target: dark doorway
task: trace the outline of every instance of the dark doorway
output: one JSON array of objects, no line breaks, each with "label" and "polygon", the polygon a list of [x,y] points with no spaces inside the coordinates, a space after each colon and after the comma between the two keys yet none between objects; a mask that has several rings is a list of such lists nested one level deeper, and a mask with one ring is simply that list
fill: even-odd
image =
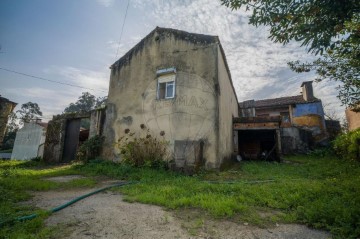
[{"label": "dark doorway", "polygon": [[76,155],[76,153],[79,141],[80,126],[81,120],[82,119],[78,118],[76,119],[67,120],[66,126],[65,137],[65,138],[62,161],[65,162],[69,162],[75,159]]},{"label": "dark doorway", "polygon": [[276,151],[277,147],[276,130],[239,130],[238,136],[239,138],[239,152],[243,159],[255,159],[272,160],[276,160],[278,157]]}]

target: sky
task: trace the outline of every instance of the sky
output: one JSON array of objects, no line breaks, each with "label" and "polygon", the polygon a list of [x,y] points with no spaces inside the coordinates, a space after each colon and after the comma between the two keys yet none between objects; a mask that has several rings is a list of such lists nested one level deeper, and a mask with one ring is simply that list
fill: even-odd
[{"label": "sky", "polygon": [[[109,66],[128,51],[157,26],[182,30],[189,32],[219,36],[220,40],[225,52],[235,88],[239,101],[271,98],[301,94],[300,86],[302,82],[316,79],[314,73],[297,74],[291,71],[287,65],[288,60],[313,60],[314,56],[309,55],[306,49],[296,42],[284,45],[270,41],[268,27],[255,27],[248,24],[249,13],[242,10],[233,11],[221,5],[220,0],[46,0],[0,0],[0,87],[0,95],[18,103],[17,111],[24,102],[37,102],[42,112],[44,121],[50,120],[54,114],[60,114],[70,103],[75,102],[82,93],[87,91],[98,97],[107,96],[110,72]],[[314,84],[314,95],[322,100],[326,110],[331,114],[336,113],[340,119],[344,116],[344,108],[336,97],[338,82],[324,81]],[[43,80],[13,73],[2,69],[14,71],[42,78]],[[76,87],[50,82],[55,81],[78,86]]]}]

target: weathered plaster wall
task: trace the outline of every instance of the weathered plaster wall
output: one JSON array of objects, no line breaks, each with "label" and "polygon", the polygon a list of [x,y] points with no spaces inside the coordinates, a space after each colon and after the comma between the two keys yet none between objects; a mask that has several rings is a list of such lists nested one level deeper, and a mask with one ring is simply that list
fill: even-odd
[{"label": "weathered plaster wall", "polygon": [[[230,160],[236,148],[238,147],[236,137],[233,130],[233,117],[238,117],[238,101],[231,81],[231,77],[228,71],[225,60],[221,52],[221,48],[219,46],[218,51],[218,73],[219,89],[218,94],[219,99],[218,103],[219,107],[219,135],[218,137],[219,141],[218,145],[219,151],[218,155],[220,164],[225,163]],[[216,165],[217,168],[220,165]]]},{"label": "weathered plaster wall", "polygon": [[[118,66],[114,65],[111,72],[108,101],[104,131],[105,141],[103,151],[103,156],[112,160],[120,159],[118,150],[114,144],[120,137],[124,136],[126,128],[141,135],[140,125],[144,123],[154,136],[160,137],[160,132],[164,131],[166,140],[170,142],[169,148],[173,152],[183,152],[183,156],[177,155],[176,163],[178,167],[193,166],[194,162],[194,150],[198,150],[200,142],[204,143],[204,149],[203,156],[208,168],[216,167],[218,163],[217,141],[218,117],[216,88],[217,80],[217,43],[205,44],[201,41],[181,39],[171,32],[156,32],[151,36],[146,38],[136,46],[137,50]],[[156,70],[176,67],[176,91],[174,99],[162,100],[156,100],[157,77]]]},{"label": "weathered plaster wall", "polygon": [[98,109],[91,111],[90,122],[89,138],[90,138],[96,135],[102,135],[105,118],[105,108],[101,108],[103,109]]},{"label": "weathered plaster wall", "polygon": [[256,116],[266,115],[269,116],[280,116],[280,114],[286,112],[287,112],[288,114],[289,110],[288,106],[284,106],[280,107],[258,108],[256,110]]},{"label": "weathered plaster wall", "polygon": [[40,146],[45,143],[46,128],[43,127],[35,123],[25,123],[24,127],[23,127],[17,131],[16,138],[14,143],[14,147],[12,152],[11,159],[28,160],[37,157],[43,157]]},{"label": "weathered plaster wall", "polygon": [[348,109],[345,111],[347,122],[348,120],[349,130],[351,131],[360,128],[360,112],[355,112],[350,110],[352,109]]},{"label": "weathered plaster wall", "polygon": [[9,99],[4,98],[0,96],[0,148],[1,148],[6,131],[6,128],[9,114],[11,113],[17,104],[8,100]]},{"label": "weathered plaster wall", "polygon": [[321,116],[324,117],[324,113],[321,101],[319,102],[308,103],[302,104],[296,104],[296,105],[293,109],[293,113],[292,113],[294,117],[298,117],[306,115],[316,114]]},{"label": "weathered plaster wall", "polygon": [[303,128],[311,131],[314,137],[315,141],[320,141],[327,138],[326,128],[323,109],[321,101],[317,102],[302,104],[297,104],[293,107],[291,111],[292,115],[292,125]]},{"label": "weathered plaster wall", "polygon": [[311,132],[299,128],[293,127],[289,128],[280,128],[281,142],[282,153],[284,154],[303,153],[308,151],[312,145],[312,139]]}]

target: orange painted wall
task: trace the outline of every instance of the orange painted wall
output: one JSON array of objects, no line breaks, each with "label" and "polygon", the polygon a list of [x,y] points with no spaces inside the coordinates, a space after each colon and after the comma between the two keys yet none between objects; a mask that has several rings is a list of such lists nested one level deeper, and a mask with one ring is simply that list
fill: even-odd
[{"label": "orange painted wall", "polygon": [[325,127],[323,122],[323,118],[319,115],[315,114],[311,114],[307,115],[298,117],[293,117],[292,121],[293,125],[298,126],[304,128],[318,128],[318,133],[315,133],[315,136],[314,134],[314,130],[312,130],[315,141],[318,141],[323,139],[327,137],[327,135]]}]

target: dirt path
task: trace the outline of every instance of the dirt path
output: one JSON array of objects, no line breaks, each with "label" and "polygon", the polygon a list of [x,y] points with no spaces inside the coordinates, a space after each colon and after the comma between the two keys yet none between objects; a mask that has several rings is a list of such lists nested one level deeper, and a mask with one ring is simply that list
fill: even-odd
[{"label": "dirt path", "polygon": [[[134,238],[210,238],[239,238],[246,239],[269,238],[274,239],[287,238],[291,239],[324,238],[330,238],[329,234],[321,231],[313,230],[301,225],[280,225],[274,228],[264,229],[246,225],[240,225],[232,222],[207,219],[205,220],[194,219],[189,217],[178,217],[173,211],[166,211],[160,207],[136,203],[131,203],[123,202],[120,194],[109,191],[94,195],[76,203],[52,215],[47,219],[46,224],[50,226],[58,225],[62,225],[61,235],[57,235],[57,238],[71,238],[75,239],[90,238],[123,238],[127,239]],[[96,188],[91,189],[87,189],[63,191],[34,192],[34,198],[28,203],[44,209],[49,209],[62,204],[76,197],[95,190]],[[97,187],[102,188],[106,183]]]}]

